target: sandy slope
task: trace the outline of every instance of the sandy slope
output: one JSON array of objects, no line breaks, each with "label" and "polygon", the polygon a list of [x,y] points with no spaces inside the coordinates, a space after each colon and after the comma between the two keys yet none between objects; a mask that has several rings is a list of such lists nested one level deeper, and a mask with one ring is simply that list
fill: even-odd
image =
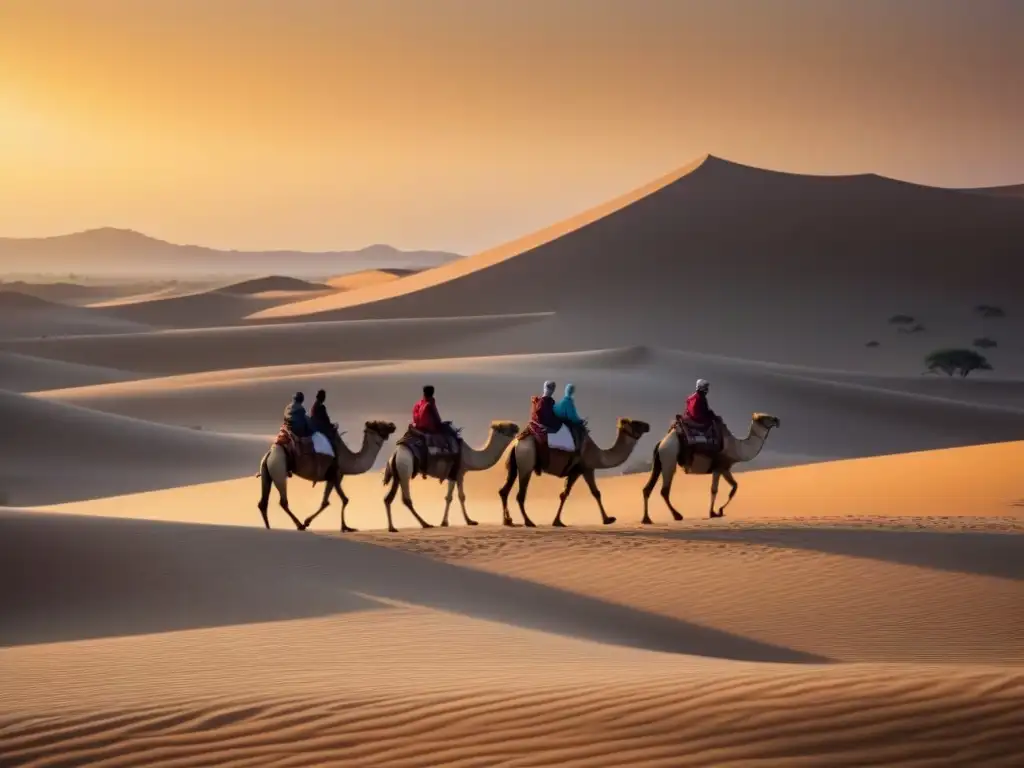
[{"label": "sandy slope", "polygon": [[[730,520],[811,518],[903,520],[911,527],[930,524],[926,519],[937,514],[935,499],[941,499],[940,515],[958,517],[957,529],[1016,529],[1006,519],[1024,515],[1024,483],[1014,470],[1024,461],[1024,441],[746,472],[739,476],[740,488],[725,521],[713,521],[718,529]],[[251,526],[263,525],[256,507],[261,485],[253,475],[238,479],[60,505],[59,511],[76,514]],[[386,528],[380,471],[344,479],[344,487],[350,499],[348,524],[369,530]],[[642,516],[642,488],[647,475],[602,476],[598,480],[606,508],[626,527],[638,525]],[[469,474],[465,483],[469,515],[481,523],[500,524],[501,512],[497,492],[506,477],[501,463],[492,470]],[[707,517],[709,478],[676,476],[672,499],[690,523]],[[527,505],[532,518],[541,526],[551,523],[563,482],[546,476],[532,480]],[[418,510],[429,522],[440,523],[446,489],[435,480],[413,480],[412,495]],[[580,484],[569,499],[563,519],[569,526],[594,525],[600,522],[596,506],[587,489]],[[292,508],[303,518],[319,506],[323,487],[293,480],[288,488]],[[338,499],[314,524],[314,530],[338,530]],[[651,515],[660,527],[671,519],[659,496],[651,499]],[[396,501],[394,520],[399,528],[418,527],[407,511]],[[271,520],[275,529],[290,525],[276,506],[276,492],[272,495]],[[453,502],[450,521],[462,524],[457,500]],[[395,447],[391,440],[382,452],[386,457]],[[513,502],[514,518],[520,520]]]},{"label": "sandy slope", "polygon": [[4,438],[0,443],[0,494],[8,503],[31,504],[105,496],[134,490],[138,491],[212,480],[254,472],[271,436],[257,438],[210,434],[189,428],[188,424],[173,427],[107,414],[0,390],[0,418],[4,425]]},{"label": "sandy slope", "polygon": [[545,313],[474,317],[327,322],[203,328],[173,331],[64,338],[46,338],[0,341],[0,349],[36,357],[132,370],[144,375],[169,375],[260,366],[334,362],[340,360],[386,360],[480,353],[487,349],[491,334],[516,327],[543,323],[548,317]]},{"label": "sandy slope", "polygon": [[41,388],[66,387],[75,387],[135,379],[135,373],[110,368],[38,358],[6,352],[0,352],[0,390],[23,392],[37,391]]},{"label": "sandy slope", "polygon": [[148,325],[114,316],[103,310],[66,306],[28,295],[7,291],[0,291],[0,340],[44,338],[50,336],[92,334],[112,334],[130,332],[144,332],[152,329]]},{"label": "sandy slope", "polygon": [[938,557],[970,553],[972,534],[946,534],[941,548],[905,532],[906,545],[934,561],[912,566],[884,562],[867,551],[853,557],[783,545],[771,551],[741,540],[709,550],[708,544],[580,532],[460,532],[390,539],[432,556],[313,535],[0,511],[0,605],[11,620],[0,627],[5,695],[0,701],[0,750],[9,760],[47,766],[58,761],[104,765],[280,764],[285,765],[717,765],[758,759],[787,764],[1012,764],[1020,758],[1024,684],[1021,656],[1020,536],[1008,535],[998,561],[1018,564],[1016,573],[1001,577],[952,572]]}]

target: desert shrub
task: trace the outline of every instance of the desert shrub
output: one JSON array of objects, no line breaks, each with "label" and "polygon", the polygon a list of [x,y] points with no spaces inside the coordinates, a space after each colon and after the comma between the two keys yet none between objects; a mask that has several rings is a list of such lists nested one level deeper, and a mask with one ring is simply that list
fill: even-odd
[{"label": "desert shrub", "polygon": [[976,347],[984,349],[994,348],[998,346],[996,340],[986,337],[975,338],[972,344]]},{"label": "desert shrub", "polygon": [[967,349],[943,349],[934,351],[925,358],[925,365],[928,371],[933,373],[938,372],[946,373],[949,377],[958,372],[961,377],[965,377],[974,370],[992,370],[992,366],[983,355],[973,350]]},{"label": "desert shrub", "polygon": [[865,346],[871,348],[879,347],[881,343],[876,340],[872,340],[867,342],[866,342]]},{"label": "desert shrub", "polygon": [[1006,316],[1005,312],[1002,308],[992,305],[980,304],[974,307],[974,312],[984,318],[1003,318]]},{"label": "desert shrub", "polygon": [[888,321],[889,324],[898,325],[909,325],[915,322],[915,317],[903,314],[897,314],[890,317]]},{"label": "desert shrub", "polygon": [[918,323],[908,328],[906,327],[900,327],[896,330],[900,333],[915,334],[925,332],[926,328],[923,324]]}]

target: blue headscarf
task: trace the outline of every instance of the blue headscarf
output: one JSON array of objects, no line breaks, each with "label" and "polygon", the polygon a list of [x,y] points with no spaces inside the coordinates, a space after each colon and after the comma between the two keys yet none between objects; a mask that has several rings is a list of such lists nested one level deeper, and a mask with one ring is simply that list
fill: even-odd
[{"label": "blue headscarf", "polygon": [[575,424],[581,424],[583,420],[578,415],[573,397],[575,390],[575,385],[570,383],[565,386],[564,396],[554,407],[555,414],[564,422]]}]

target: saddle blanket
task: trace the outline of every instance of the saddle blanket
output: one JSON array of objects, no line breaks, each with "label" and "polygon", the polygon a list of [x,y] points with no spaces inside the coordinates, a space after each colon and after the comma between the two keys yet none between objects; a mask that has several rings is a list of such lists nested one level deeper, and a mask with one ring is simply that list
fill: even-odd
[{"label": "saddle blanket", "polygon": [[570,453],[575,451],[575,445],[571,431],[568,426],[563,424],[559,430],[547,435],[549,449],[565,451]]},{"label": "saddle blanket", "polygon": [[315,453],[334,457],[334,451],[329,439],[322,432],[314,432],[312,435],[312,442]]}]

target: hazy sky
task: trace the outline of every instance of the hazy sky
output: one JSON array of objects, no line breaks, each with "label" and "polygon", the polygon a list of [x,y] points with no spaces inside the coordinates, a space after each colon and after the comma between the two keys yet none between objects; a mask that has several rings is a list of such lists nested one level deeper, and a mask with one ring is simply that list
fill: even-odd
[{"label": "hazy sky", "polygon": [[467,253],[514,237],[622,193],[707,152],[749,164],[803,172],[873,172],[943,186],[1024,182],[1024,0],[362,0],[0,0],[0,235],[33,237],[107,225],[134,228],[166,239],[225,247],[348,248],[381,241],[407,248],[447,248]]}]

